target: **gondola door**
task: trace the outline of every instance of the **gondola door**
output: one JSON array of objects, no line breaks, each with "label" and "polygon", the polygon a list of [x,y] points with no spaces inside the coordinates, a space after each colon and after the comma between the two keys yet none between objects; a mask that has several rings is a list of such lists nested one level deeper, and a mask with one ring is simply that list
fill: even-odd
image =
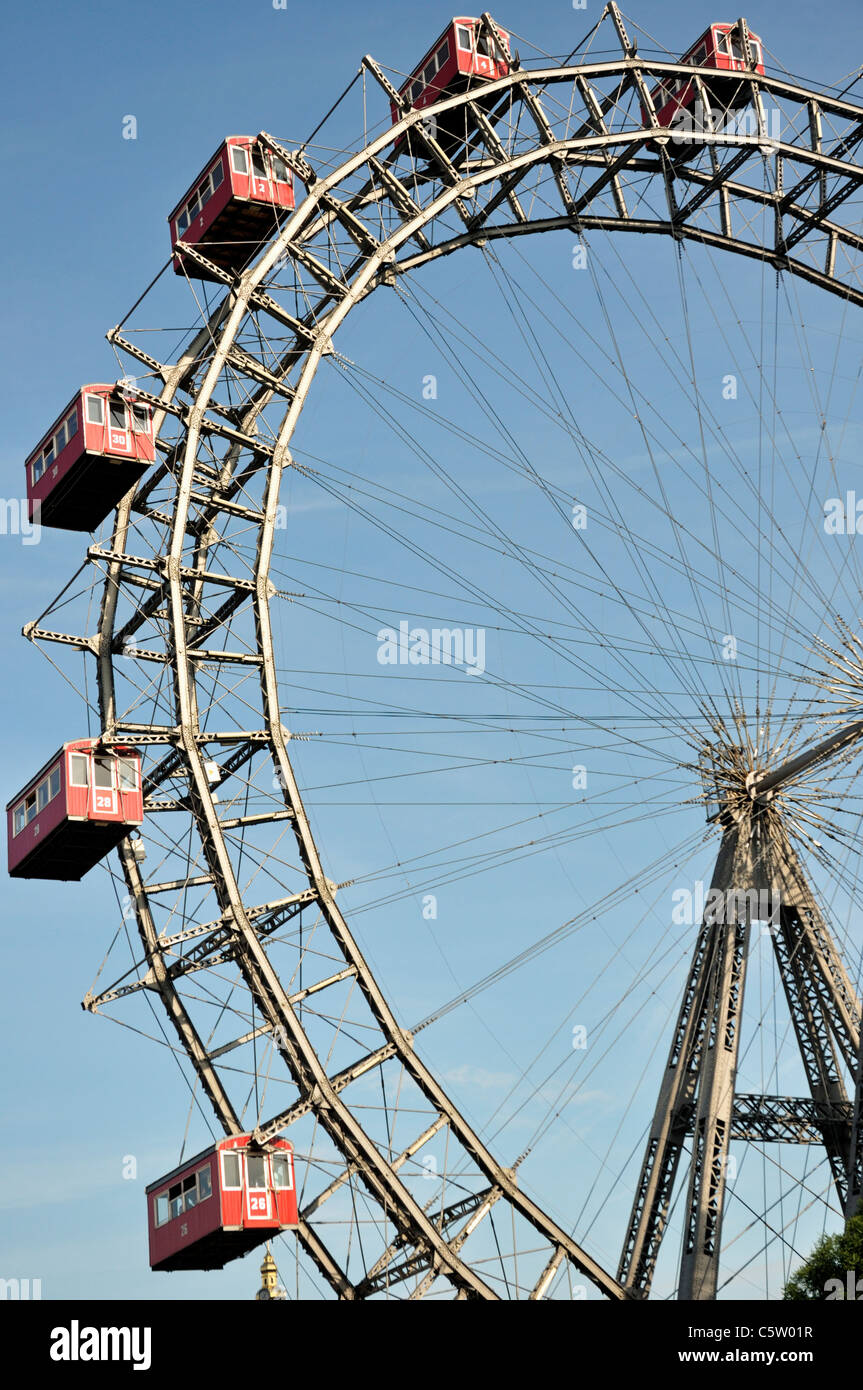
[{"label": "gondola door", "polygon": [[98,757],[93,758],[93,774],[91,791],[93,819],[98,820],[102,814],[116,818],[118,812],[118,806],[114,756]]},{"label": "gondola door", "polygon": [[108,401],[109,431],[109,448],[111,453],[124,453],[131,454],[132,450],[131,436],[125,403],[120,399],[113,398]]},{"label": "gondola door", "polygon": [[487,35],[483,32],[474,33],[475,58],[475,70],[482,75],[491,78],[493,74],[492,59],[492,50]]},{"label": "gondola door", "polygon": [[246,1224],[264,1223],[269,1224],[273,1218],[271,1185],[269,1175],[269,1160],[266,1154],[247,1153],[244,1159],[246,1170],[246,1209],[245,1216]]},{"label": "gondola door", "polygon": [[251,151],[251,169],[253,193],[256,199],[272,199],[272,190],[268,170],[266,166],[263,153],[257,145],[253,145]]}]

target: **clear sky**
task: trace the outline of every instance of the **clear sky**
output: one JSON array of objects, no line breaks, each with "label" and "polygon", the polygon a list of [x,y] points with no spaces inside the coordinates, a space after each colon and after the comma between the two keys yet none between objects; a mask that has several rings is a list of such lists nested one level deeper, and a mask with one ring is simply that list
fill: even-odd
[{"label": "clear sky", "polygon": [[[157,0],[147,4],[82,2],[76,5],[20,6],[5,12],[1,159],[6,172],[2,369],[4,497],[18,496],[23,458],[81,382],[113,379],[117,367],[103,338],[164,264],[168,247],[165,216],[225,134],[268,130],[290,145],[307,137],[369,53],[394,70],[408,72],[451,17],[441,5],[295,3],[277,11],[268,0]],[[247,1297],[257,1289],[257,1254],[212,1279],[190,1276],[176,1285],[147,1271],[143,1185],[175,1163],[189,1103],[182,1087],[148,1040],[83,1013],[79,1007],[117,928],[107,877],[97,871],[79,887],[6,881],[0,948],[3,1041],[0,1277],[42,1278],[45,1297]],[[466,888],[442,937],[400,960],[401,909],[391,908],[363,941],[393,991],[400,1019],[407,1025],[520,946],[526,914],[531,940],[595,897],[589,853],[529,882],[512,867]],[[81,707],[67,680],[19,636],[80,565],[83,538],[55,531],[30,547],[18,536],[2,535],[4,783],[9,798],[63,739],[80,736]],[[615,958],[609,939],[571,957],[546,956],[485,1013],[461,1011],[428,1053],[479,1117],[488,1118],[495,1087],[512,1065],[498,1050],[520,1000],[536,1020],[524,1029],[522,1057],[540,1042],[547,970],[606,970]],[[820,10],[801,0],[762,0],[746,18],[789,72],[843,86],[863,54],[859,5],[846,0]],[[326,806],[317,792],[341,880],[447,840],[447,823],[391,810],[374,824]],[[337,387],[309,410],[302,447],[394,480],[401,464],[368,412],[350,428],[331,402],[347,403]],[[346,354],[414,397],[426,369],[448,375],[419,336],[394,339],[389,314],[373,311],[345,336]],[[307,533],[291,532],[284,575],[311,584],[315,559],[360,571],[375,555],[375,540],[311,509]],[[832,405],[845,428],[837,457],[851,486],[860,439],[849,382],[859,368],[860,325],[805,295],[800,314],[813,329],[845,344]],[[566,55],[600,15],[599,0],[577,10],[565,0],[539,5],[513,0],[494,16],[510,31],[551,54]],[[635,0],[627,12],[668,48],[683,52],[711,20],[733,18],[701,0]],[[655,1089],[652,1074],[632,1129],[614,1101],[614,1072],[606,1071],[600,1088],[578,1098],[596,1128],[595,1155],[625,1126],[615,1162],[637,1149]],[[298,617],[312,668],[355,672],[371,650],[350,632],[331,642],[324,619],[307,612]],[[333,726],[324,763],[301,757],[305,783],[320,789],[396,768],[340,749]],[[677,312],[671,252],[640,245],[627,252],[634,275],[660,314]],[[584,1150],[574,1180],[553,1142],[540,1161],[541,1184],[574,1221],[592,1186]],[[662,1055],[680,976],[673,976],[631,1050],[627,1097],[636,1087],[638,1053],[658,1044]],[[609,449],[619,429],[583,375],[572,386],[591,428]],[[600,1218],[590,1248],[612,1266],[631,1189],[631,1164],[625,1201]],[[451,305],[471,299],[473,271],[454,265],[426,282]],[[296,726],[320,729],[333,689],[306,683]],[[622,331],[655,402],[666,387],[630,322]],[[363,132],[356,104],[321,136],[345,147]],[[492,653],[518,684],[531,659],[524,648],[498,646]],[[761,272],[730,266],[737,303],[762,291]],[[565,462],[559,442],[541,429],[532,439],[552,473]],[[752,411],[731,427],[741,448],[756,448]],[[544,544],[541,517],[527,507],[519,517],[532,544]],[[599,1019],[616,1000],[613,967],[594,1005]],[[601,861],[606,886],[625,875],[606,844]],[[697,807],[692,821],[669,829],[666,848],[701,828]],[[784,382],[790,404],[802,401],[799,359]],[[818,428],[802,405],[795,436],[802,445]],[[709,874],[713,846],[678,881]],[[597,589],[593,614],[600,624],[617,617]],[[537,593],[513,583],[512,605],[540,603]],[[715,378],[724,368],[716,338],[704,348]],[[714,334],[706,307],[693,308],[697,332]],[[404,585],[429,583],[418,567],[401,572]],[[638,440],[626,436],[625,459],[637,467]],[[539,771],[537,800],[557,803]],[[491,317],[495,298],[489,286],[476,288]],[[601,313],[591,301],[589,327],[601,332]],[[477,473],[477,492],[494,492],[489,476]],[[136,139],[122,138],[128,116],[136,118]],[[510,497],[507,524],[515,528],[519,504]],[[352,602],[378,602],[347,584]],[[458,565],[458,553],[444,537],[441,552]],[[545,249],[536,263],[546,270],[557,252]],[[484,923],[478,946],[466,923]],[[452,781],[448,794],[457,802],[466,789]],[[515,403],[512,428],[528,427]],[[560,677],[550,664],[532,678]],[[132,1157],[138,1177],[122,1176]],[[630,835],[622,857],[638,849]]]}]

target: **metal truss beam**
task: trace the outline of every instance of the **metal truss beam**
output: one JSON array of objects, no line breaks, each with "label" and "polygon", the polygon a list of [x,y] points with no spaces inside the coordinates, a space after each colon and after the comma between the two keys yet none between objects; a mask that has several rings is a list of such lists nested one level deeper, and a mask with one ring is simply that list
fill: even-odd
[{"label": "metal truss beam", "polygon": [[691,1140],[679,1298],[712,1300],[716,1295],[726,1170],[730,1141],[820,1143],[827,1153],[840,1200],[845,1201],[853,1146],[853,1109],[843,1083],[836,1046],[853,1070],[859,1050],[860,1006],[826,926],[817,909],[778,813],[754,802],[752,815],[726,824],[712,884],[727,905],[729,889],[774,893],[782,904],[778,925],[772,932],[778,964],[811,1093],[809,1099],[734,1095],[749,925],[734,910],[720,924],[705,919],[699,935],[642,1168],[618,1275],[641,1298],[648,1295],[685,1146]]},{"label": "metal truss beam", "polygon": [[[640,1298],[648,1295],[668,1217],[674,1186],[694,1108],[707,1022],[707,1009],[716,957],[716,941],[711,924],[702,923],[694,950],[638,1182],[617,1277]],[[723,891],[732,881],[732,867],[737,857],[738,832],[734,828],[724,835],[710,887]]]},{"label": "metal truss beam", "polygon": [[825,1132],[843,1128],[850,1134],[853,1106],[847,1102],[817,1102],[808,1097],[804,1098],[766,1095],[736,1094],[732,1118],[732,1139],[750,1142],[769,1143],[825,1144]]}]

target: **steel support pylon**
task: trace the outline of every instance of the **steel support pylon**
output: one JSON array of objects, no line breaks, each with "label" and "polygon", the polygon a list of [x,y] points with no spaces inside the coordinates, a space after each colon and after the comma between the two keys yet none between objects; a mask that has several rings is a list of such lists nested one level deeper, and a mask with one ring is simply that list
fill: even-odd
[{"label": "steel support pylon", "polygon": [[[721,815],[723,836],[701,923],[642,1164],[617,1277],[634,1296],[648,1297],[679,1171],[691,1135],[678,1299],[709,1300],[716,1298],[730,1141],[749,1136],[735,1131],[735,1088],[751,922],[766,918],[810,1090],[817,1131],[828,1156],[839,1199],[849,1216],[859,1200],[859,1152],[860,1086],[858,1078],[855,1127],[841,1066],[859,1078],[860,1004],[818,908],[777,809],[754,798],[750,812]],[[790,1142],[792,1133],[776,1132],[772,1137]]]}]

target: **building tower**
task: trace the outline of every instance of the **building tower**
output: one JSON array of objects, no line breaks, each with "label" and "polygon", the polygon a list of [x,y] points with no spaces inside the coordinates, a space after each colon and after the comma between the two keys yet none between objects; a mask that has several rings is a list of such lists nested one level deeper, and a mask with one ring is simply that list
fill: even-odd
[{"label": "building tower", "polygon": [[284,1300],[288,1297],[286,1291],[279,1283],[277,1266],[268,1246],[261,1267],[262,1284],[255,1296],[256,1300]]}]

